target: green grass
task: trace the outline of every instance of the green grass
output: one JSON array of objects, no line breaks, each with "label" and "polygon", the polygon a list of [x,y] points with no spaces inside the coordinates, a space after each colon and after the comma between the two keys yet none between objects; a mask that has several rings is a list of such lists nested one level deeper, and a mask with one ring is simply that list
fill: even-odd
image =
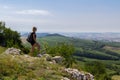
[{"label": "green grass", "polygon": [[66,38],[62,36],[49,36],[41,38],[40,39],[39,37],[38,42],[42,43],[41,44],[45,42],[50,43],[48,44],[52,46],[58,43],[65,42],[70,43],[69,38],[66,37]]},{"label": "green grass", "polygon": [[107,74],[110,74],[108,75],[116,73],[117,69],[116,68],[117,66],[120,71],[120,61],[110,60],[101,60],[90,58],[82,57],[74,56],[79,59],[78,64],[81,68],[81,69],[85,71],[85,67],[84,69],[85,65],[86,62],[91,62],[98,61],[102,63],[106,66]]},{"label": "green grass", "polygon": [[118,53],[119,55],[120,53],[120,47],[117,47],[105,46],[104,49],[114,52]]},{"label": "green grass", "polygon": [[4,52],[6,49],[6,48],[0,46],[0,54]]},{"label": "green grass", "polygon": [[64,67],[58,64],[52,64],[47,61],[46,61],[44,57],[43,58],[31,57],[30,56],[26,57],[23,55],[14,55],[14,56],[12,55],[0,54],[0,79],[5,80],[34,80],[32,79],[41,80],[59,80],[64,76],[68,76],[69,78],[68,74],[63,71]]}]

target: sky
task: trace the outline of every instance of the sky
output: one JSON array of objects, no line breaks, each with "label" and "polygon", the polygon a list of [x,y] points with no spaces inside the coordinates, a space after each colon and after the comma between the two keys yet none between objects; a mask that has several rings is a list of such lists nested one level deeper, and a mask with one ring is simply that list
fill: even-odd
[{"label": "sky", "polygon": [[33,26],[36,26],[38,30],[36,31],[41,32],[120,32],[120,0],[0,0],[0,21],[4,21],[5,22],[7,27],[17,31],[20,32],[29,32],[31,31]]}]

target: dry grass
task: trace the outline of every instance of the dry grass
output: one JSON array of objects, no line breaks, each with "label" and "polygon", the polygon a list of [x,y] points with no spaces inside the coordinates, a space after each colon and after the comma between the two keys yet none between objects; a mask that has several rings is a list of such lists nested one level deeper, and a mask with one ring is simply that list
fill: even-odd
[{"label": "dry grass", "polygon": [[112,80],[120,80],[120,75],[116,75],[112,77]]}]

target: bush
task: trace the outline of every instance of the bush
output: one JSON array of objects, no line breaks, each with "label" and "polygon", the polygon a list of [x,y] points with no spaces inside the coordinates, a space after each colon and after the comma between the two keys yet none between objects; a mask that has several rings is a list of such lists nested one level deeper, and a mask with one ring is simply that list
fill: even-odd
[{"label": "bush", "polygon": [[75,49],[73,45],[72,44],[62,43],[57,43],[56,45],[51,47],[52,46],[44,45],[47,47],[45,49],[47,53],[53,56],[57,56],[55,55],[59,56],[57,55],[64,57],[64,61],[63,64],[67,67],[72,67],[72,64],[75,63],[75,60],[73,56]]},{"label": "bush", "polygon": [[25,53],[28,53],[29,52],[28,48],[24,47],[22,44],[20,37],[20,33],[19,33],[16,31],[11,30],[10,28],[6,28],[5,25],[5,23],[4,22],[0,22],[0,46],[8,47],[12,47],[19,48]]},{"label": "bush", "polygon": [[86,71],[87,71],[93,74],[94,75],[96,80],[111,80],[111,79],[106,73],[106,69],[104,64],[98,61],[94,61],[92,62],[87,62],[85,65],[85,67]]},{"label": "bush", "polygon": [[66,66],[67,67],[72,67],[72,64],[75,63],[75,60],[73,56],[75,49],[73,46],[73,45],[63,43],[61,44],[60,44],[59,48],[58,46],[60,55],[64,57],[65,59],[64,63]]}]

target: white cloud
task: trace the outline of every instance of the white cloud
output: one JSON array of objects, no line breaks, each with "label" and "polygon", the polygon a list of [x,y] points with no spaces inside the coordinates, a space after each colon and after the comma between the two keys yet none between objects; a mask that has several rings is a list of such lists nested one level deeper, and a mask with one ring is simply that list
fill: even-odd
[{"label": "white cloud", "polygon": [[4,9],[8,9],[12,7],[10,7],[5,5],[3,7]]},{"label": "white cloud", "polygon": [[13,7],[6,5],[0,5],[0,8],[3,9],[12,9]]},{"label": "white cloud", "polygon": [[21,14],[30,15],[39,15],[46,16],[50,16],[51,14],[49,11],[45,10],[36,10],[32,9],[34,10],[28,10],[16,11],[17,14]]}]

